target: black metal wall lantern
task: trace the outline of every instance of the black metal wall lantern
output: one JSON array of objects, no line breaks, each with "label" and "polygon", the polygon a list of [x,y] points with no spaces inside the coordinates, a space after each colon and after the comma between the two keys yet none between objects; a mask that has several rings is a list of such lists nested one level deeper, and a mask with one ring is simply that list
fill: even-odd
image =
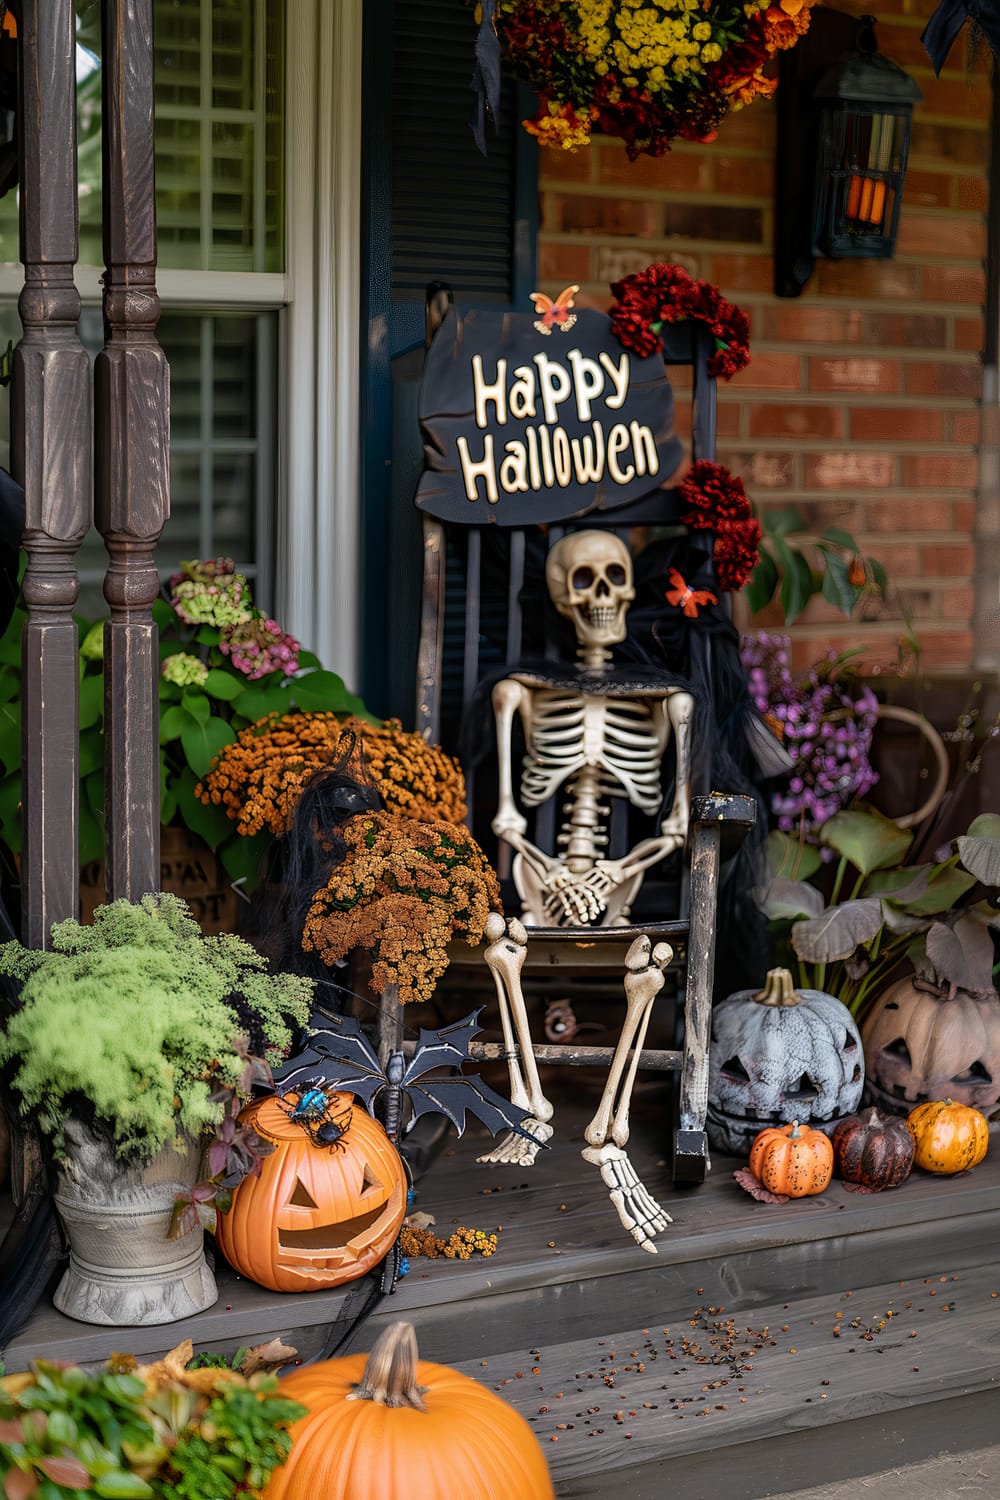
[{"label": "black metal wall lantern", "polygon": [[914,105],[922,100],[922,91],[897,65],[877,51],[874,17],[864,16],[856,54],[843,59],[822,76],[814,94],[820,106],[818,163],[813,224],[813,252],[829,258],[889,258],[894,254]]},{"label": "black metal wall lantern", "polygon": [[[855,19],[817,7],[809,34],[782,61],[779,103],[778,195],[776,208],[775,291],[782,296],[798,296],[812,273],[814,258],[888,258],[894,255],[914,106],[923,96],[918,86],[895,63],[878,52],[872,16],[861,17],[859,33]],[[831,67],[828,58],[844,48],[846,41],[854,45]]]}]

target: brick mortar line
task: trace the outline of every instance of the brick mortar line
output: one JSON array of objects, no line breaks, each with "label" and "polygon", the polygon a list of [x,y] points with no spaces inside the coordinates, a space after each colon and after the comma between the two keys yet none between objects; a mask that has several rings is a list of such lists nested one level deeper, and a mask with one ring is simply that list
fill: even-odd
[{"label": "brick mortar line", "polygon": [[[656,186],[583,180],[577,178],[539,177],[539,188],[569,197],[578,196],[609,198],[627,202],[676,202],[700,204],[707,189],[692,186],[686,187]],[[986,218],[986,210],[945,205],[921,205],[907,204],[905,215],[906,221],[948,218],[967,219]],[[724,193],[713,187],[711,191],[711,205],[762,207],[770,209],[774,206],[774,193]],[[939,171],[933,174],[959,180],[971,176],[986,181],[986,173],[970,171]],[[767,159],[763,153],[749,153],[740,159],[759,161]],[[908,162],[908,171],[913,162],[911,157]]]},{"label": "brick mortar line", "polygon": [[[980,446],[941,438],[939,443],[906,444],[906,440],[887,438],[883,440],[863,439],[834,434],[825,439],[814,434],[805,434],[800,438],[787,435],[749,434],[745,437],[727,435],[717,438],[717,448],[730,450],[741,449],[752,443],[768,451],[801,453],[807,456],[834,451],[844,451],[842,445],[848,441],[851,445],[848,451],[868,454],[898,454],[904,457],[930,457],[940,453],[949,459],[978,457]],[[943,488],[966,489],[961,484]]]},{"label": "brick mortar line", "polygon": [[[557,230],[543,227],[539,232],[538,245],[578,246],[590,249],[653,248],[681,238],[677,234],[639,237],[628,231],[617,235],[598,231],[577,231]],[[723,241],[692,239],[685,238],[685,247],[674,247],[678,253],[687,253],[687,247],[691,246],[691,253],[709,253],[717,255],[736,255],[763,260],[773,260],[773,250],[764,246],[760,242],[727,240]],[[982,257],[955,258],[946,254],[935,256],[912,253],[895,256],[893,264],[922,268],[948,266],[963,270],[982,270],[984,265]],[[904,298],[889,304],[897,307]],[[764,296],[769,294],[758,291],[752,295]],[[947,306],[963,306],[967,304],[948,303]]]},{"label": "brick mortar line", "polygon": [[[759,507],[768,508],[795,504],[825,501],[847,505],[862,505],[878,501],[905,502],[914,507],[941,502],[949,503],[976,502],[978,495],[978,489],[949,489],[933,487],[918,490],[904,486],[873,486],[866,490],[850,489],[844,486],[817,488],[813,490],[773,488],[751,478],[747,482],[752,492],[751,500]],[[972,531],[954,531],[944,532],[932,527],[926,532],[918,533],[944,543],[947,536],[968,543]],[[882,532],[871,534],[885,536],[894,534]]]},{"label": "brick mortar line", "polygon": [[[790,401],[781,401],[780,406],[801,405],[805,407],[843,407],[862,408],[862,402],[831,401],[831,393],[805,390]],[[732,396],[720,394],[718,401],[719,408],[748,407],[762,407],[766,405],[775,405],[775,399],[766,395],[757,395],[763,387],[755,386],[753,392],[745,391]],[[879,410],[903,411],[908,414],[917,396],[886,396],[885,401],[879,398]],[[948,411],[965,411],[971,406],[981,411],[981,404],[959,396],[949,396],[948,401],[955,402],[954,407],[948,407]],[[967,444],[978,454],[979,443]],[[916,438],[912,441],[926,441],[930,443],[930,438]],[[862,394],[857,392],[847,392],[847,396]],[[940,404],[945,409],[945,397]],[[790,395],[786,391],[777,395]]]}]

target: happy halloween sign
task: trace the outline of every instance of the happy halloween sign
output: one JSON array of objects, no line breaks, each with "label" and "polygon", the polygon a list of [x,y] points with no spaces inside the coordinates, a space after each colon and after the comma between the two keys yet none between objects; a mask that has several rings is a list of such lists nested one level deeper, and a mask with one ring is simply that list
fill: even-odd
[{"label": "happy halloween sign", "polygon": [[639,359],[614,338],[608,317],[588,309],[551,326],[530,314],[472,311],[460,317],[451,309],[428,350],[420,398],[420,419],[425,441],[425,467],[417,491],[417,505],[439,519],[468,523],[490,521],[509,526],[564,520],[638,500],[672,479],[681,459],[681,445],[673,434],[673,397],[660,355]]}]

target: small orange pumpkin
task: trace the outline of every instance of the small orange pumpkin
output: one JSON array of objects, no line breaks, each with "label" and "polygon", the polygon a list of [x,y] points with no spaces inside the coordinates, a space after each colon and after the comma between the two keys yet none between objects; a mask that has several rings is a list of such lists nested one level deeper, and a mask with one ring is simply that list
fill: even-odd
[{"label": "small orange pumpkin", "polygon": [[281,1383],[281,1394],[308,1407],[309,1414],[291,1427],[292,1449],[286,1464],[273,1473],[265,1491],[265,1500],[398,1500],[403,1496],[436,1500],[553,1500],[554,1493],[543,1453],[526,1420],[507,1403],[473,1379],[442,1366],[418,1360],[413,1326],[401,1321],[385,1328],[369,1356],[352,1355],[292,1371]]},{"label": "small orange pumpkin", "polygon": [[303,1125],[289,1118],[299,1096],[269,1097],[250,1104],[239,1117],[276,1148],[264,1158],[259,1176],[246,1178],[234,1191],[230,1212],[218,1215],[217,1242],[234,1270],[275,1291],[297,1291],[334,1286],[360,1277],[381,1261],[394,1243],[406,1211],[407,1184],[402,1160],[381,1126],[347,1094],[327,1093],[329,1114],[351,1120],[340,1139],[330,1146],[317,1143]]},{"label": "small orange pumpkin", "polygon": [[925,1170],[941,1174],[954,1174],[974,1167],[986,1157],[989,1141],[989,1126],[986,1117],[973,1107],[949,1100],[932,1101],[917,1106],[907,1117],[906,1124],[913,1137],[915,1146],[914,1163]]},{"label": "small orange pumpkin", "polygon": [[769,1127],[759,1133],[750,1149],[749,1170],[770,1192],[795,1197],[813,1195],[823,1192],[831,1181],[833,1168],[833,1150],[830,1139],[821,1131],[793,1122],[782,1127]]}]

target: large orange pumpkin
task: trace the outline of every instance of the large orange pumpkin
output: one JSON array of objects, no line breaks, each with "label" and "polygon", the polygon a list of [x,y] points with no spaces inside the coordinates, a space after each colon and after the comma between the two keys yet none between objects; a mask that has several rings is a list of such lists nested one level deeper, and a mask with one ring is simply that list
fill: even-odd
[{"label": "large orange pumpkin", "polygon": [[332,1145],[317,1144],[304,1126],[289,1117],[299,1097],[291,1092],[284,1101],[271,1097],[250,1104],[240,1118],[275,1146],[274,1151],[263,1160],[260,1176],[247,1178],[235,1189],[230,1213],[218,1215],[217,1244],[236,1271],[275,1291],[297,1291],[334,1286],[358,1278],[382,1260],[395,1241],[406,1211],[407,1188],[403,1163],[382,1127],[346,1094],[327,1094],[329,1112],[341,1118],[354,1106],[342,1137]]},{"label": "large orange pumpkin", "polygon": [[795,1197],[813,1195],[823,1192],[831,1181],[833,1166],[833,1148],[825,1133],[807,1126],[794,1122],[783,1127],[766,1128],[756,1138],[750,1151],[749,1170],[770,1192]]},{"label": "large orange pumpkin", "polygon": [[369,1356],[354,1355],[295,1370],[281,1381],[282,1394],[305,1405],[310,1413],[291,1428],[292,1448],[287,1464],[274,1472],[265,1490],[265,1500],[425,1500],[552,1500],[554,1493],[545,1458],[527,1422],[506,1402],[473,1379],[440,1365],[418,1360],[413,1325],[395,1322],[383,1331]]},{"label": "large orange pumpkin", "polygon": [[985,1115],[970,1106],[948,1100],[927,1102],[911,1111],[906,1121],[915,1143],[914,1163],[925,1170],[942,1174],[954,1174],[974,1167],[986,1157],[989,1141],[989,1126]]}]

